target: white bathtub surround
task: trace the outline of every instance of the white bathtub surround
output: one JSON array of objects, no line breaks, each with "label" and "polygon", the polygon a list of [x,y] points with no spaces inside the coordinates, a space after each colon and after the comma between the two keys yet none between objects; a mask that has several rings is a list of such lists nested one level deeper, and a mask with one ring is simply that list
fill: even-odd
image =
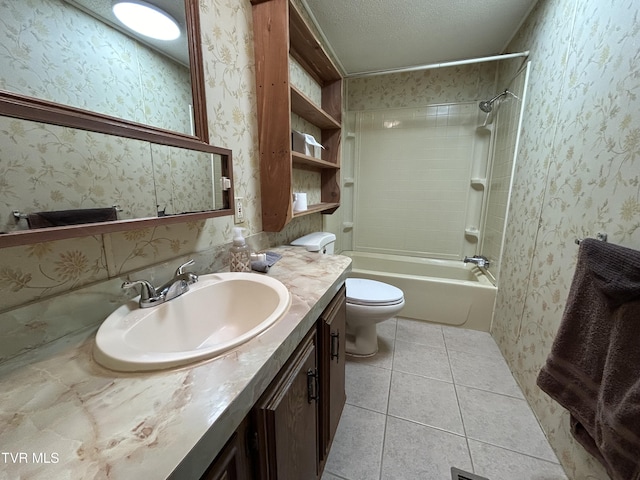
[{"label": "white bathtub surround", "polygon": [[30,458],[35,453],[57,454],[58,463],[3,463],[2,472],[10,478],[165,478],[173,472],[176,478],[197,478],[223,445],[337,291],[345,279],[351,260],[342,256],[320,257],[295,248],[282,247],[274,250],[284,255],[268,274],[282,281],[292,293],[292,306],[285,316],[264,333],[220,358],[177,369],[150,373],[117,373],[100,367],[91,359],[96,325],[72,334],[8,361],[0,367],[0,443],[4,452],[27,452]]},{"label": "white bathtub surround", "polygon": [[472,239],[465,237],[465,228],[480,225],[483,190],[474,190],[470,183],[470,177],[487,177],[488,136],[477,134],[476,129],[482,122],[476,101],[462,104],[431,105],[423,107],[357,112],[355,157],[354,250],[449,259],[476,254],[477,238]]},{"label": "white bathtub surround", "polygon": [[488,332],[490,327],[494,303],[497,289],[478,267],[459,261],[454,261],[372,253],[346,251],[341,254],[351,257],[353,261],[351,276],[370,279],[387,283],[401,289],[404,293],[405,305],[400,316],[447,325],[451,325]]}]

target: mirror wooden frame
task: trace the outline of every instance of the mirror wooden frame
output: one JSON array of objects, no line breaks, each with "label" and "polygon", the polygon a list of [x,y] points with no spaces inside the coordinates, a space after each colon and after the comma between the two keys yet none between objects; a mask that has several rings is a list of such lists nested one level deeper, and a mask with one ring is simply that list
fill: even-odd
[{"label": "mirror wooden frame", "polygon": [[224,199],[229,208],[195,213],[108,222],[31,230],[22,230],[0,235],[0,248],[37,243],[112,232],[138,229],[183,222],[201,220],[212,217],[232,215],[233,195],[232,160],[231,150],[208,144],[209,137],[205,95],[204,72],[202,57],[198,0],[184,0],[189,50],[195,135],[189,135],[60,104],[23,95],[0,90],[0,115],[22,119],[91,131],[164,145],[217,154],[223,158],[222,175],[230,179],[232,187],[224,192]]}]

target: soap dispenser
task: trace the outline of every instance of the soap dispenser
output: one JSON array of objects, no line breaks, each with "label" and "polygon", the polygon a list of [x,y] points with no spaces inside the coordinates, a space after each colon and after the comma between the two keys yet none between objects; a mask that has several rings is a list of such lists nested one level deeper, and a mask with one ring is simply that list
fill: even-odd
[{"label": "soap dispenser", "polygon": [[250,272],[251,268],[251,256],[250,247],[247,245],[242,233],[244,229],[240,227],[234,227],[234,232],[233,243],[230,249],[230,271],[235,272]]}]

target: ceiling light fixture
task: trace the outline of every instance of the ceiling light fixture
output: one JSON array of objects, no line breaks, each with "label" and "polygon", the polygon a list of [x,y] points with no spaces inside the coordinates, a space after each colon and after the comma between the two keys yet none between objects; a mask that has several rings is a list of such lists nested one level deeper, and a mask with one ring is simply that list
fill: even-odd
[{"label": "ceiling light fixture", "polygon": [[180,35],[180,29],[175,19],[159,8],[143,1],[138,0],[116,1],[113,6],[113,13],[124,25],[136,32],[154,39],[165,40],[176,40]]}]

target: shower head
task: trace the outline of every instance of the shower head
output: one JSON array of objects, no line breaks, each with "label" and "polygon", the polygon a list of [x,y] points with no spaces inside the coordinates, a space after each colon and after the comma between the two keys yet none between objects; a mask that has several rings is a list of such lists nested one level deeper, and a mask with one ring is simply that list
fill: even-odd
[{"label": "shower head", "polygon": [[479,103],[479,107],[483,112],[488,113],[492,111],[492,102],[490,101],[482,101]]},{"label": "shower head", "polygon": [[508,94],[515,96],[511,91],[505,90],[505,91],[495,96],[491,99],[487,101],[481,101],[479,104],[479,109],[486,113],[490,113],[491,112],[493,107],[493,103],[499,98]]}]

